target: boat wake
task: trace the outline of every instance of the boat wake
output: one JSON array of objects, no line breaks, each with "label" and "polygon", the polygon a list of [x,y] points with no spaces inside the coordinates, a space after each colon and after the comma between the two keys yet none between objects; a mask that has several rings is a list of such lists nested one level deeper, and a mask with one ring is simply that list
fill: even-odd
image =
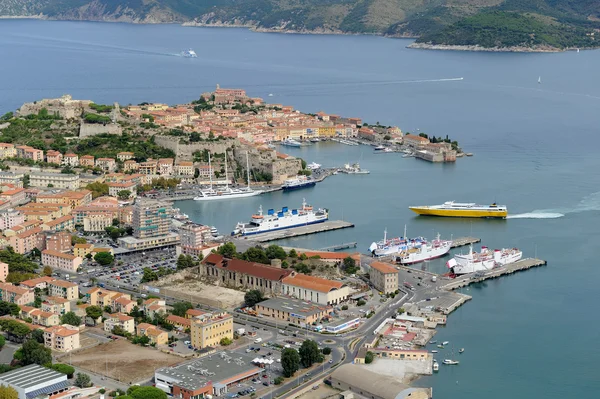
[{"label": "boat wake", "polygon": [[506,219],[554,219],[564,217],[565,215],[561,213],[555,212],[548,212],[540,211],[538,212],[534,211],[534,212],[518,214],[514,215],[508,215]]}]

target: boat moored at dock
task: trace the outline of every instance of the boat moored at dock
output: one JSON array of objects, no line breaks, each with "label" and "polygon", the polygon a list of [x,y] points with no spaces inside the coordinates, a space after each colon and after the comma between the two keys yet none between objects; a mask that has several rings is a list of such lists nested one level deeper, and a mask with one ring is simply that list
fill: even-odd
[{"label": "boat moored at dock", "polygon": [[290,191],[299,189],[303,188],[312,187],[316,185],[316,181],[310,177],[308,177],[303,175],[299,175],[295,177],[290,179],[286,179],[282,187],[283,191]]},{"label": "boat moored at dock", "polygon": [[315,210],[303,200],[301,209],[291,209],[284,207],[276,213],[273,208],[268,210],[266,215],[263,215],[262,206],[258,210],[257,214],[254,214],[249,222],[241,222],[237,224],[232,234],[246,236],[291,228],[313,224],[322,223],[328,220],[329,213],[327,209],[320,208]]},{"label": "boat moored at dock", "polygon": [[294,147],[301,147],[302,145],[302,143],[293,139],[286,139],[281,142],[281,145],[285,146]]},{"label": "boat moored at dock", "polygon": [[506,218],[508,214],[506,205],[498,205],[494,203],[490,205],[480,205],[473,203],[458,203],[453,201],[449,201],[441,205],[425,206],[411,206],[408,208],[419,215],[433,216],[454,217],[479,218]]},{"label": "boat moored at dock", "polygon": [[516,248],[499,250],[497,249],[493,251],[483,245],[479,253],[473,251],[472,244],[468,254],[457,254],[446,263],[448,267],[454,274],[459,275],[490,270],[497,266],[502,266],[519,261],[523,256],[522,252]]},{"label": "boat moored at dock", "polygon": [[351,165],[348,163],[344,165],[344,168],[340,169],[339,172],[347,174],[368,174],[371,172],[370,171],[362,169],[360,167],[359,163],[355,163]]}]

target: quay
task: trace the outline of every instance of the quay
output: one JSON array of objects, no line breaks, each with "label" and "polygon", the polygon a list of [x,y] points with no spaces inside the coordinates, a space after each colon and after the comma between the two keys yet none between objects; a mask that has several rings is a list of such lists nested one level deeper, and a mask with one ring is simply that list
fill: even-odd
[{"label": "quay", "polygon": [[330,252],[335,251],[352,248],[356,248],[357,246],[357,242],[353,242],[349,243],[344,243],[337,245],[327,247],[319,249],[322,251],[328,251]]},{"label": "quay", "polygon": [[266,242],[289,238],[307,235],[336,230],[354,227],[354,224],[339,220],[337,221],[328,221],[321,223],[308,225],[269,232],[257,234],[245,237],[247,240],[261,243]]},{"label": "quay", "polygon": [[481,242],[481,238],[471,237],[459,237],[454,239],[453,238],[451,248],[455,248],[472,244]]},{"label": "quay", "polygon": [[513,274],[517,272],[527,270],[534,267],[544,266],[548,263],[544,260],[533,258],[527,258],[491,270],[486,272],[477,272],[472,274],[464,275],[455,279],[442,287],[447,290],[452,290],[470,285],[470,284],[477,283],[490,279],[492,279],[507,275]]}]

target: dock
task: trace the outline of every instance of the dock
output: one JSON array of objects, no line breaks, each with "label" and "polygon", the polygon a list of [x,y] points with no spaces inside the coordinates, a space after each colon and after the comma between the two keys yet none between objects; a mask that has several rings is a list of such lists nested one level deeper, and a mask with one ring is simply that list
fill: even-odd
[{"label": "dock", "polygon": [[478,283],[490,279],[498,278],[505,275],[509,275],[521,271],[527,270],[534,267],[544,266],[548,264],[545,260],[533,258],[522,259],[522,260],[499,267],[486,272],[478,272],[461,276],[443,286],[444,289],[451,290],[467,286],[474,283]]},{"label": "dock", "polygon": [[266,242],[289,238],[307,235],[336,230],[354,227],[354,224],[339,220],[337,221],[328,221],[321,223],[308,225],[264,233],[247,236],[247,240],[261,243]]},{"label": "dock", "polygon": [[481,238],[471,237],[459,237],[454,239],[453,238],[451,248],[455,248],[472,244],[481,242]]},{"label": "dock", "polygon": [[349,243],[344,243],[337,245],[327,247],[319,249],[322,251],[327,251],[331,252],[346,249],[352,248],[356,248],[357,246],[357,242],[353,242]]}]

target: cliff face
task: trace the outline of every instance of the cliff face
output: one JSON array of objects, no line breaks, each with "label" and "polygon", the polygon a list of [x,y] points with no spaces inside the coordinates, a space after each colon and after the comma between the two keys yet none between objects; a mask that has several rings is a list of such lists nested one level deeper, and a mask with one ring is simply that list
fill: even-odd
[{"label": "cliff face", "polygon": [[[490,42],[501,46],[520,38],[520,32],[527,32],[527,26],[520,26],[520,21],[535,23],[537,28],[543,28],[544,36],[541,40],[526,40],[518,44],[526,47],[532,44],[568,47],[583,44],[590,48],[595,46],[592,32],[600,29],[600,1],[596,0],[236,0],[0,0],[0,16],[32,16],[53,19],[72,20],[114,21],[140,23],[182,23],[193,26],[245,26],[261,31],[313,33],[362,33],[401,37],[414,37],[423,36],[425,42],[437,45],[481,45],[488,48]],[[507,36],[504,32],[504,22],[511,33]],[[569,36],[565,39],[560,32],[569,31]],[[474,29],[487,29],[488,35]],[[481,37],[486,37],[486,43],[479,43]],[[500,14],[499,22],[493,21]],[[589,41],[584,36],[593,37]]]}]

